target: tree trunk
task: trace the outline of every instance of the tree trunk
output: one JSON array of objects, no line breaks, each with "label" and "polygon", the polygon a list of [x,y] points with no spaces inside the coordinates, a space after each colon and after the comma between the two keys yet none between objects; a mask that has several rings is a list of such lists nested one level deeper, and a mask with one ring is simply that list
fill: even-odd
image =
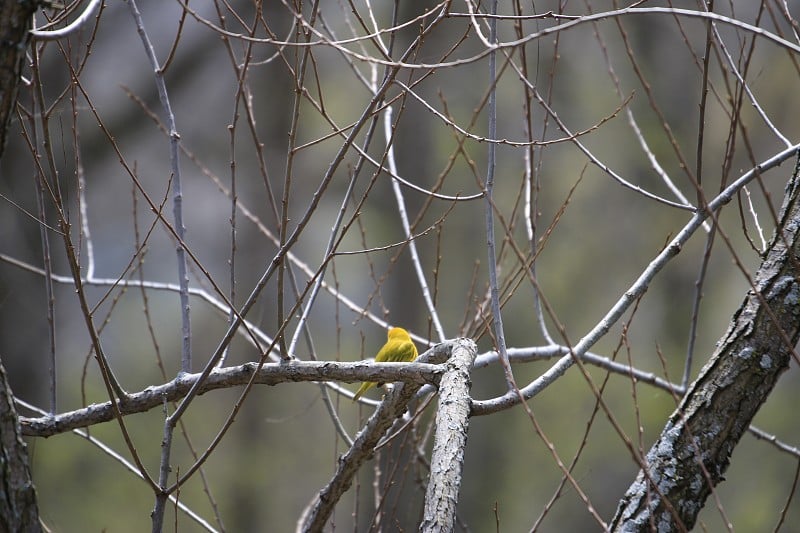
[{"label": "tree trunk", "polygon": [[43,4],[38,1],[12,1],[0,2],[0,158],[7,143],[8,125],[14,112],[25,54],[30,38],[29,32],[35,10]]},{"label": "tree trunk", "polygon": [[723,477],[734,449],[760,407],[772,391],[779,377],[789,366],[800,331],[800,266],[797,261],[800,256],[800,203],[798,199],[798,178],[797,169],[789,183],[775,236],[755,277],[754,288],[749,291],[713,355],[687,393],[644,460],[644,467],[621,501],[611,525],[613,531],[682,531],[692,529],[707,497]]},{"label": "tree trunk", "polygon": [[[18,417],[3,365],[0,360],[0,531],[27,532],[41,532],[35,489],[32,482],[26,446],[21,436]],[[29,40],[29,31],[35,10],[40,6],[41,2],[20,0],[0,2],[0,158],[7,143],[8,127],[15,108],[23,63]]]},{"label": "tree trunk", "polygon": [[0,531],[15,532],[41,532],[35,488],[32,482],[26,446],[21,436],[17,414],[14,407],[13,398],[6,376],[4,367],[0,362]]}]

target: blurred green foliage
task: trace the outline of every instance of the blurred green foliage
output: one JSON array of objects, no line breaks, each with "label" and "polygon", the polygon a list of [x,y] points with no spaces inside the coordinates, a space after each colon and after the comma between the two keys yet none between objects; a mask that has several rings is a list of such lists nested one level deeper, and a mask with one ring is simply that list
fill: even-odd
[{"label": "blurred green foliage", "polygon": [[[677,403],[668,392],[587,366],[588,379],[576,367],[529,403],[536,424],[521,407],[471,421],[458,517],[474,531],[525,531],[532,527],[561,486],[565,464],[573,477],[602,519],[608,520],[638,471],[626,444],[645,454]],[[201,164],[183,155],[188,244],[223,290],[229,291],[230,203],[208,176],[214,173],[228,187],[231,156],[228,125],[235,121],[237,199],[277,235],[264,180],[282,195],[295,86],[284,62],[266,61],[278,48],[257,45],[250,74],[256,129],[263,144],[267,178],[263,178],[241,104],[234,116],[236,77],[218,37],[192,19],[187,22],[166,75],[183,144]],[[610,179],[569,141],[537,147],[532,162],[537,181],[536,280],[555,315],[545,320],[556,342],[574,344],[599,320],[688,219],[689,213],[646,200]],[[179,499],[213,524],[214,511],[202,483],[204,478],[227,531],[291,531],[307,503],[329,479],[346,444],[336,434],[315,383],[253,388],[233,425],[202,470],[181,489]],[[626,98],[655,157],[693,203],[694,190],[626,54],[616,21],[607,20],[532,42],[526,49],[530,79],[557,112],[592,152],[633,184],[663,196],[670,195],[642,153],[620,105]],[[68,434],[29,441],[43,519],[53,531],[137,532],[149,529],[154,498],[148,485],[83,438]],[[130,18],[120,4],[104,11],[80,82],[152,198],[162,201],[170,175],[165,139],[121,85],[158,111],[157,96]],[[475,335],[482,352],[494,348],[478,310],[488,290],[484,202],[428,201],[422,193],[403,189],[416,234],[434,226],[415,240],[447,336]],[[592,350],[679,383],[683,372],[694,294],[707,234],[701,230],[655,280],[634,310],[619,323]],[[696,57],[689,54],[674,18],[651,16],[620,19],[639,65],[689,167],[695,173],[701,74],[695,61],[702,53],[706,28],[700,21],[680,21]],[[125,388],[135,390],[174,378],[180,359],[180,308],[173,292],[148,291],[149,325],[140,290],[116,288],[95,312],[104,346]],[[135,251],[134,220],[144,234],[153,218],[118,162],[118,157],[88,114],[78,118],[98,276],[121,276]],[[394,139],[399,173],[422,188],[433,188],[444,175],[443,195],[479,193],[486,169],[486,143],[469,139],[458,152],[459,136],[417,100],[394,101]],[[402,435],[365,467],[333,516],[334,529],[368,531],[375,515],[372,480],[378,473],[383,530],[415,530],[424,496],[425,469],[411,460],[417,446],[429,452],[430,407],[413,431]],[[701,514],[703,528],[717,532],[729,521],[742,532],[772,528],[791,495],[796,459],[747,434],[734,454],[727,477]],[[48,389],[46,304],[41,277],[5,263],[0,264],[0,351],[18,397],[46,407]],[[406,246],[334,257],[324,279],[375,315],[436,341]],[[523,224],[524,147],[499,147],[495,201],[500,270],[507,287],[503,321],[509,347],[543,344],[533,304],[533,287],[514,250],[503,242],[503,223],[524,255],[532,251]],[[761,260],[743,237],[742,224],[760,245],[751,217],[743,223],[733,203],[718,217],[730,250],[718,233],[705,280],[692,376],[696,376],[750,286],[731,258],[733,254],[752,276]],[[106,399],[71,285],[55,286],[60,411],[77,407]],[[313,347],[300,338],[298,356],[350,361],[373,356],[385,332],[323,291],[309,316]],[[436,70],[414,88],[429,104],[475,135],[486,135],[485,110],[480,107],[487,88],[486,60]],[[366,164],[346,208],[351,217],[361,196],[370,193],[337,251],[382,247],[405,240],[388,176]],[[319,46],[306,75],[306,90],[343,129],[357,119],[370,95],[335,49]],[[791,140],[798,136],[797,71],[789,55],[759,40],[751,69],[760,104]],[[732,79],[715,67],[704,128],[703,185],[707,197],[752,166],[747,150],[736,151],[727,176],[721,175],[730,120],[724,88]],[[173,478],[186,470],[220,430],[242,391],[212,391],[196,400],[184,420],[190,446],[179,433],[171,461]],[[333,136],[294,153],[288,210],[291,229],[305,211],[343,139]],[[313,270],[319,267],[356,158],[351,150],[293,253]],[[240,306],[278,247],[239,212],[235,302]],[[42,263],[38,224],[7,203],[0,211],[1,251],[37,266]],[[30,157],[17,129],[2,164],[1,192],[35,213]],[[797,399],[797,371],[791,370],[755,422],[792,444],[800,437],[790,412]],[[598,526],[568,481],[540,523],[539,531],[598,530]],[[523,91],[518,75],[506,67],[498,86],[500,138],[524,140]],[[227,318],[196,297],[192,300],[194,370],[199,370],[225,330]],[[164,413],[155,411],[125,418],[137,451],[152,477],[157,473]],[[78,221],[69,106],[61,100],[54,113],[56,151],[73,221]],[[143,278],[174,283],[174,242],[160,229],[148,241]],[[178,6],[150,2],[141,6],[159,55],[165,57],[175,35]],[[468,28],[468,19],[453,17],[428,37],[414,61],[436,63]],[[750,188],[767,239],[774,227],[764,194],[778,207],[790,167],[786,165]],[[756,161],[783,148],[745,103],[741,117]],[[47,99],[52,102],[69,83],[63,57],[50,46],[42,54]],[[299,107],[298,146],[330,134],[333,129],[305,99]],[[506,390],[502,373],[496,364],[473,374],[473,397],[486,400]],[[273,281],[248,318],[269,333],[276,331],[276,287]],[[131,460],[116,422],[91,427],[91,434]],[[567,136],[544,113],[534,102],[534,138],[551,140]],[[346,428],[353,435],[369,413],[333,396]],[[242,337],[232,343],[228,365],[257,360],[260,354]],[[551,360],[514,366],[516,382],[525,385],[550,367]],[[289,32],[291,18],[278,3],[263,8],[276,31]],[[182,532],[203,530],[182,513],[169,509],[166,524]],[[617,96],[595,31],[601,34],[624,93]],[[414,23],[398,32],[394,58],[418,35]],[[467,57],[484,49],[472,33],[451,58]],[[347,24],[325,5],[330,30],[347,35]],[[431,4],[400,3],[405,21]],[[384,135],[379,127],[368,153],[380,160]],[[427,72],[407,70],[398,78],[410,86]],[[109,287],[88,287],[93,302],[99,302]],[[195,268],[191,283],[209,289],[205,276]],[[161,377],[150,325],[168,375]],[[54,271],[68,272],[62,253],[54,256]],[[797,506],[790,504],[786,524],[800,521]],[[374,6],[386,26],[391,6]],[[236,8],[252,16],[250,4],[235,1]],[[505,40],[515,38],[509,22],[501,32]],[[299,50],[289,47],[284,58],[291,63]],[[296,269],[298,291],[308,278]],[[523,34],[534,32],[536,21],[527,21]],[[87,35],[69,41],[81,50]],[[596,389],[613,418],[597,404]],[[283,286],[293,301],[293,282]],[[196,8],[213,19],[210,6]]]}]

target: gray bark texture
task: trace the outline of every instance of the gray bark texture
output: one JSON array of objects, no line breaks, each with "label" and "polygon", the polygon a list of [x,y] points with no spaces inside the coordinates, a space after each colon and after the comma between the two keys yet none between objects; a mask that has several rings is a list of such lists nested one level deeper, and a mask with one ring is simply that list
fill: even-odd
[{"label": "gray bark texture", "polygon": [[43,4],[39,1],[32,1],[21,0],[0,2],[0,157],[6,145],[9,122],[14,113],[22,69],[28,44],[30,40],[30,31],[34,13],[37,8]]},{"label": "gray bark texture", "polygon": [[[340,498],[350,487],[355,476],[362,465],[373,456],[375,447],[395,421],[405,413],[408,404],[423,385],[416,383],[397,383],[384,399],[362,429],[356,436],[350,449],[339,457],[335,473],[327,485],[320,490],[300,518],[297,529],[298,532],[313,532],[322,531]],[[451,355],[451,342],[446,342],[438,345],[418,357],[415,362],[421,362],[438,364],[443,362]]]},{"label": "gray bark texture", "polygon": [[13,397],[6,376],[4,367],[0,363],[0,532],[41,532],[36,494],[30,471],[26,446],[21,436],[17,414],[13,402]]},{"label": "gray bark texture", "polygon": [[428,533],[453,531],[463,466],[470,412],[470,395],[471,381],[470,374],[477,352],[477,345],[469,339],[459,339],[454,342],[451,357],[446,364],[446,369],[439,384],[439,405],[436,416],[436,427],[430,469],[430,476],[426,492],[423,520],[419,530]]},{"label": "gray bark texture", "polygon": [[[35,489],[31,477],[26,446],[22,439],[18,417],[4,367],[0,361],[0,531],[19,532],[40,532],[41,528]],[[15,109],[18,89],[28,43],[33,15],[41,2],[20,0],[0,2],[0,158],[5,149],[8,132],[8,126]]]},{"label": "gray bark texture", "polygon": [[760,407],[772,391],[779,377],[789,366],[800,331],[800,238],[800,203],[798,199],[798,178],[796,170],[788,185],[776,232],[743,303],[734,315],[728,330],[718,343],[715,352],[670,418],[660,436],[645,457],[643,468],[622,499],[610,527],[614,531],[682,531],[692,529],[706,500],[716,485],[722,481],[734,449]]}]

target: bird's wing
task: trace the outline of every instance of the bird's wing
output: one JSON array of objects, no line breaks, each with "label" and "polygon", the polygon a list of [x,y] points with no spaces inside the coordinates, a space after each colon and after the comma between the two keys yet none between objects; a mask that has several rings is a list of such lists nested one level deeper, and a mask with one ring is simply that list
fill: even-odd
[{"label": "bird's wing", "polygon": [[393,362],[409,362],[414,360],[418,354],[415,346],[412,341],[405,341],[398,344],[392,352],[387,360]]}]

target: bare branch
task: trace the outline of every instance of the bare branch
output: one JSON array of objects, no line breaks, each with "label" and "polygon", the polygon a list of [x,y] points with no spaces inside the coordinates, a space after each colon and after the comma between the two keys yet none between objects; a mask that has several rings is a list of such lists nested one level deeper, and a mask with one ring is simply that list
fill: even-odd
[{"label": "bare branch", "polygon": [[473,341],[460,339],[453,342],[452,355],[446,364],[447,369],[442,376],[440,384],[439,405],[436,416],[436,432],[430,467],[431,473],[427,488],[422,522],[420,526],[420,531],[430,532],[453,531],[466,446],[470,409],[469,390],[471,386],[471,368],[478,348]]},{"label": "bare branch", "polygon": [[[624,496],[613,521],[612,529],[616,531],[649,531],[656,522],[660,531],[681,531],[693,527],[706,499],[723,477],[734,449],[758,410],[768,397],[780,376],[797,356],[793,348],[800,337],[800,283],[800,266],[797,261],[800,251],[800,191],[797,171],[790,181],[779,227],[768,252],[755,278],[755,291],[749,291],[713,355],[676,410],[646,457],[646,464]],[[664,510],[667,504],[676,509],[678,516]]]},{"label": "bare branch", "polygon": [[[340,498],[351,486],[353,478],[362,464],[371,458],[375,447],[397,417],[402,416],[411,400],[419,389],[419,384],[406,383],[395,387],[385,398],[356,437],[350,449],[338,459],[336,472],[327,485],[321,489],[306,509],[298,522],[298,531],[321,531]],[[419,361],[438,363],[443,361],[450,356],[453,344],[449,342],[439,345],[419,357]]]},{"label": "bare branch", "polygon": [[66,26],[55,30],[33,29],[29,32],[36,40],[45,41],[57,40],[68,36],[78,31],[87,24],[92,17],[96,14],[103,2],[102,0],[90,0],[88,5],[75,20]]},{"label": "bare branch", "polygon": [[[419,385],[437,382],[443,370],[436,365],[422,363],[377,363],[366,361],[347,363],[328,361],[294,361],[286,363],[269,363],[257,368],[257,363],[252,363],[214,370],[206,380],[200,381],[201,374],[184,374],[165,384],[149,387],[139,392],[129,394],[128,400],[123,404],[117,404],[120,414],[126,415],[148,411],[163,406],[164,402],[172,402],[185,397],[194,385],[201,382],[196,392],[199,396],[210,391],[245,385],[252,380],[254,384],[271,385],[292,382],[317,382],[338,380],[350,383],[362,381],[402,381]],[[21,426],[24,435],[44,437],[113,420],[115,413],[109,401],[73,411],[39,418],[21,417]],[[424,361],[421,355],[418,361]]]}]

